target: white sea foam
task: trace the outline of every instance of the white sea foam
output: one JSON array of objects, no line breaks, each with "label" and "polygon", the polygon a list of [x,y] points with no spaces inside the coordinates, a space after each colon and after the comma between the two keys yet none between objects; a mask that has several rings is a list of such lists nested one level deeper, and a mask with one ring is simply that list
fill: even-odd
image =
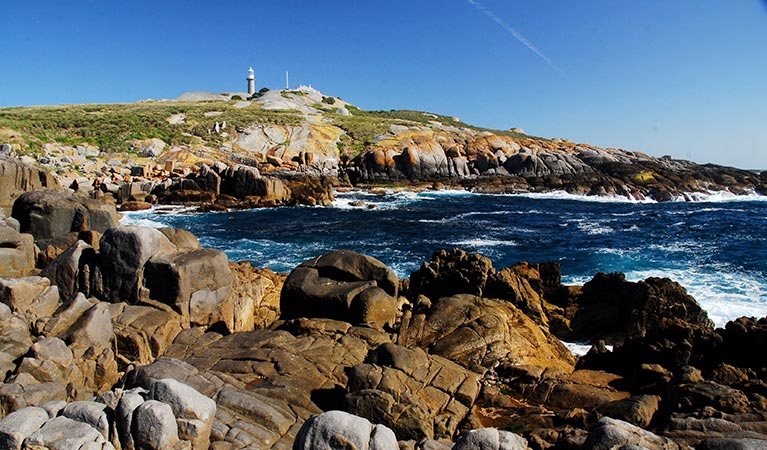
[{"label": "white sea foam", "polygon": [[579,230],[589,235],[599,235],[610,234],[614,232],[614,229],[606,225],[602,222],[594,222],[580,219],[575,221]]},{"label": "white sea foam", "polygon": [[702,243],[691,241],[677,241],[679,242],[656,244],[650,244],[647,248],[651,250],[657,250],[665,252],[674,253],[683,253],[697,251],[705,247]]},{"label": "white sea foam", "polygon": [[[410,199],[432,199],[428,197],[465,196],[506,196],[539,199],[567,200],[605,203],[658,203],[651,197],[636,199],[619,195],[592,195],[574,194],[564,191],[555,191],[535,193],[501,194],[494,194],[461,190],[413,191],[394,191],[389,189],[383,191],[386,196],[406,197]],[[716,203],[744,201],[767,201],[767,196],[758,194],[753,190],[746,190],[744,194],[735,194],[729,191],[715,191],[683,193],[672,198],[672,201],[683,202]],[[347,195],[352,196],[363,196],[382,197],[381,194],[364,191],[347,191],[336,193],[336,198]]]},{"label": "white sea foam", "polygon": [[[426,196],[421,193],[412,191],[394,191],[388,190],[383,194],[357,191],[337,193],[332,206],[341,209],[361,209],[376,210],[374,209],[386,210],[397,209],[415,202],[422,201],[432,201],[438,199]],[[353,205],[354,202],[361,202],[365,205]]]},{"label": "white sea foam", "polygon": [[168,226],[168,225],[152,219],[135,215],[127,215],[123,214],[123,215],[119,222],[121,226],[136,226],[156,228],[163,228]]},{"label": "white sea foam", "polygon": [[638,249],[630,248],[627,249],[608,247],[598,249],[595,253],[600,254],[609,254],[622,256],[633,255],[640,253]]},{"label": "white sea foam", "polygon": [[362,201],[353,198],[341,197],[335,197],[335,198],[332,204],[333,207],[339,209],[362,209],[365,207],[352,204],[358,201]]},{"label": "white sea foam", "polygon": [[471,192],[466,190],[444,189],[443,190],[425,191],[421,193],[421,195],[428,196],[442,196],[440,197],[449,196],[466,196],[475,195]]},{"label": "white sea foam", "polygon": [[[568,350],[575,355],[582,356],[588,353],[592,346],[591,344],[578,343],[564,342],[563,343]],[[613,351],[613,346],[611,345],[606,345],[606,350]]]},{"label": "white sea foam", "polygon": [[638,200],[624,196],[616,195],[584,195],[574,194],[564,191],[551,191],[553,192],[538,193],[504,194],[506,195],[538,199],[570,200],[591,202],[608,203],[656,203],[656,201],[650,198],[646,198]]},{"label": "white sea foam", "polygon": [[715,191],[699,192],[685,193],[679,196],[674,197],[672,201],[683,202],[719,203],[722,202],[747,201],[767,201],[767,196],[761,195],[752,190],[747,190],[747,194],[735,194],[726,190],[724,191]]},{"label": "white sea foam", "polygon": [[460,247],[474,247],[478,248],[483,247],[510,246],[517,246],[518,244],[511,240],[498,240],[490,239],[474,238],[455,242],[451,244]]}]

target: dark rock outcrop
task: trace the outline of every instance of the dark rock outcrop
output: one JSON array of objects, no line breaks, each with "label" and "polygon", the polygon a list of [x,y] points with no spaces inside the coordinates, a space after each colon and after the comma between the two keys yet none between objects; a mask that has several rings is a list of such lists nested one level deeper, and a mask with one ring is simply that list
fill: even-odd
[{"label": "dark rock outcrop", "polygon": [[43,248],[50,243],[68,239],[74,242],[77,233],[86,230],[92,230],[102,233],[107,230],[118,226],[117,214],[114,205],[95,200],[77,196],[62,191],[44,190],[26,192],[19,196],[13,204],[12,216],[19,221],[21,232],[33,234],[37,246]]},{"label": "dark rock outcrop", "polygon": [[637,282],[626,281],[625,276],[619,273],[609,274],[598,273],[593,279],[585,284],[577,295],[556,303],[564,310],[550,309],[548,314],[556,317],[558,323],[563,325],[556,329],[558,336],[571,341],[594,341],[601,339],[620,341],[626,338],[658,334],[678,321],[706,328],[713,328],[713,324],[708,318],[706,313],[682,286],[668,279],[652,278]]},{"label": "dark rock outcrop", "polygon": [[281,294],[280,307],[284,319],[302,317],[339,319],[355,324],[365,324],[381,329],[385,326],[393,326],[396,318],[399,280],[392,270],[376,259],[347,250],[341,250],[318,257],[302,264],[292,271],[286,280]]}]

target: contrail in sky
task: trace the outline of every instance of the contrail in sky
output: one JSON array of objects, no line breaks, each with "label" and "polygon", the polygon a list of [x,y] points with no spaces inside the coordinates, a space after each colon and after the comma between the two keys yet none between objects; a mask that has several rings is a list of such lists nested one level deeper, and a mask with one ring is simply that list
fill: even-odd
[{"label": "contrail in sky", "polygon": [[525,37],[496,14],[475,0],[467,0],[468,3],[475,7],[489,18],[495,22],[516,39],[541,58],[551,67],[558,72],[562,73],[563,71],[556,65],[534,45]]}]

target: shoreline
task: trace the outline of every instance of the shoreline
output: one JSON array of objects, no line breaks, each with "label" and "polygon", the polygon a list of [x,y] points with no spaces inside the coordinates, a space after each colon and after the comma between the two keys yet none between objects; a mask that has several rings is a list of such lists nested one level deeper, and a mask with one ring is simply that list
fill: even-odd
[{"label": "shoreline", "polygon": [[[655,276],[633,282],[621,273],[596,273],[581,285],[564,284],[560,261],[496,265],[484,254],[455,249],[436,251],[406,278],[376,257],[349,250],[315,250],[285,274],[233,261],[186,229],[118,226],[114,206],[52,191],[35,191],[20,196],[3,237],[29,231],[27,240],[45,248],[48,260],[36,260],[33,277],[2,279],[7,292],[0,313],[13,327],[8,345],[0,394],[0,431],[17,426],[18,417],[38,414],[30,432],[70,420],[107,431],[93,431],[94,439],[142,439],[138,426],[112,426],[133,403],[133,423],[154,423],[142,413],[149,408],[165,408],[164,427],[189,449],[234,448],[240,442],[264,448],[289,448],[324,412],[340,410],[390,427],[391,448],[417,449],[417,443],[439,439],[451,446],[470,430],[517,430],[519,440],[555,450],[601,448],[581,443],[599,440],[600,426],[620,426],[675,446],[692,445],[723,436],[719,431],[698,432],[709,417],[717,417],[728,437],[738,438],[756,422],[767,422],[762,376],[767,368],[765,357],[752,351],[767,335],[767,319],[738,318],[717,329],[704,309],[679,282]],[[575,357],[564,343],[591,342],[587,355]],[[48,236],[30,221],[48,220],[62,235]],[[68,223],[64,209],[88,214],[89,220]],[[56,204],[58,213],[40,214],[41,206]],[[388,414],[398,404],[413,415]],[[758,428],[747,436],[767,440],[767,435]],[[193,398],[197,419],[188,419]]]}]

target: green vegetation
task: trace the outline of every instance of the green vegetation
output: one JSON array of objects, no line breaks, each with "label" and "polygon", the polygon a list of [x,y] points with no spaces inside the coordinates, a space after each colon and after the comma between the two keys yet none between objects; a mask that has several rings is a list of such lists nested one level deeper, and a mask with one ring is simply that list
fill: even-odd
[{"label": "green vegetation", "polygon": [[352,140],[352,145],[358,152],[375,142],[375,137],[389,132],[391,125],[416,126],[426,126],[434,122],[438,122],[445,126],[472,129],[478,131],[489,131],[495,134],[523,138],[544,139],[510,131],[494,130],[473,126],[465,123],[453,117],[411,110],[392,110],[388,111],[380,110],[366,111],[348,104],[347,109],[351,112],[352,116],[344,116],[336,114],[328,114],[336,125],[345,130]]},{"label": "green vegetation", "polygon": [[[87,143],[95,145],[105,152],[121,152],[127,150],[127,141],[134,139],[160,138],[170,145],[201,143],[214,147],[224,143],[220,134],[211,132],[216,124],[225,122],[228,133],[256,124],[299,125],[307,119],[297,111],[264,110],[256,103],[243,108],[235,108],[237,98],[228,101],[197,101],[191,102],[159,101],[124,104],[98,104],[0,108],[0,141],[21,143],[28,153],[38,153],[45,143],[56,142],[66,145]],[[367,111],[348,105],[351,115],[338,114],[331,105],[336,104],[336,97],[323,97],[322,102],[314,105],[325,116],[325,120],[345,130],[338,147],[357,154],[375,143],[377,136],[388,134],[392,125],[413,126],[428,126],[436,122],[446,126],[471,129],[520,138],[539,138],[511,131],[489,130],[469,125],[454,117],[409,110]],[[281,91],[282,96],[298,95],[305,96],[303,91]],[[205,117],[206,112],[221,111],[220,115]],[[177,123],[170,123],[170,117],[175,117]],[[259,93],[267,91],[265,87]]]},{"label": "green vegetation", "polygon": [[[56,142],[68,145],[87,143],[99,146],[102,151],[112,152],[125,151],[127,141],[134,139],[159,138],[171,145],[186,144],[201,140],[208,145],[222,144],[220,135],[209,133],[216,123],[226,122],[229,130],[246,127],[255,123],[263,123],[285,125],[299,125],[303,119],[301,115],[293,111],[262,110],[257,104],[242,108],[234,108],[234,102],[220,101],[199,102],[149,102],[126,104],[97,104],[7,108],[0,108],[0,129],[8,129],[16,132],[20,141],[28,146],[28,151],[35,152],[45,143]],[[184,114],[184,123],[172,124],[167,121],[171,116]],[[221,115],[205,118],[205,112],[222,111]]]}]

